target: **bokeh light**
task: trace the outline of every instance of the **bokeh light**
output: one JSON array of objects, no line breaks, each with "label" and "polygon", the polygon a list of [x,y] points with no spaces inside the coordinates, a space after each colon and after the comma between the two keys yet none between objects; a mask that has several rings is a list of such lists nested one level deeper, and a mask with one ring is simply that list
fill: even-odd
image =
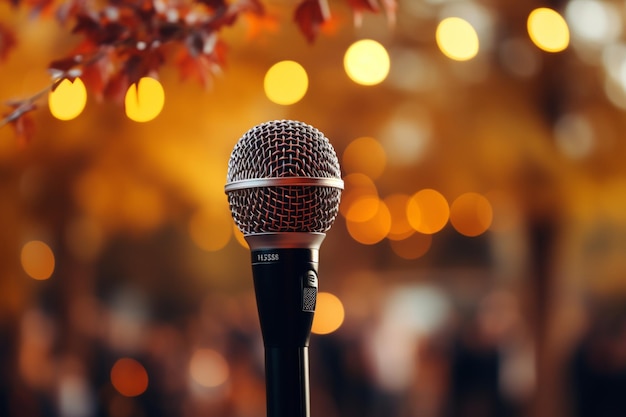
[{"label": "bokeh light", "polygon": [[221,385],[227,381],[230,372],[228,364],[222,354],[212,349],[202,348],[195,351],[190,359],[189,370],[191,378],[197,383],[205,387],[216,387]]},{"label": "bokeh light", "polygon": [[364,195],[353,201],[350,205],[346,215],[346,219],[356,222],[364,222],[373,218],[378,213],[380,201],[378,197],[374,195]]},{"label": "bokeh light", "polygon": [[290,60],[286,60],[273,64],[264,76],[264,91],[269,100],[275,103],[283,105],[290,105],[302,100],[308,89],[308,76],[305,69],[297,62]]},{"label": "bokeh light", "polygon": [[75,78],[73,82],[66,78],[58,84],[54,90],[49,93],[48,100],[48,106],[51,113],[57,119],[66,121],[78,117],[83,111],[87,102],[87,93],[85,85],[80,78]]},{"label": "bokeh light", "polygon": [[561,116],[556,122],[554,127],[555,143],[560,151],[565,155],[573,159],[581,159],[589,156],[593,149],[596,141],[594,129],[587,117],[580,114],[568,113]]},{"label": "bokeh light", "polygon": [[479,39],[475,29],[468,21],[458,17],[449,17],[442,20],[437,27],[436,32],[436,42],[439,48],[444,55],[451,59],[459,61],[465,61],[474,58],[477,54],[479,50]]},{"label": "bokeh light", "polygon": [[434,189],[423,189],[412,195],[407,205],[407,217],[410,224],[417,231],[426,234],[432,234],[438,232],[445,226],[449,219],[450,210],[447,201],[443,195]]},{"label": "bokeh light", "polygon": [[[350,236],[358,242],[367,245],[373,245],[383,240],[388,234],[391,227],[391,216],[389,210],[384,202],[378,199],[373,199],[366,196],[362,201],[371,206],[359,210],[359,215],[362,210],[368,213],[373,212],[372,216],[363,221],[358,217],[354,218],[346,217],[346,225]],[[347,214],[351,214],[350,210]]]},{"label": "bokeh light", "polygon": [[358,173],[344,175],[344,191],[342,192],[341,201],[339,209],[340,212],[345,218],[350,210],[354,202],[364,197],[372,196],[378,198],[378,191],[375,184],[371,178],[364,174]]},{"label": "bokeh light", "polygon": [[76,258],[86,262],[93,261],[99,254],[103,246],[105,238],[102,229],[98,223],[91,218],[85,216],[73,219],[67,226],[65,234],[65,240],[69,251]]},{"label": "bokeh light", "polygon": [[385,80],[390,70],[390,60],[389,55],[385,47],[375,40],[369,39],[362,39],[349,46],[344,56],[344,69],[351,80],[358,84],[370,86],[378,84]]},{"label": "bokeh light", "polygon": [[512,74],[519,77],[526,78],[532,77],[539,72],[540,66],[540,53],[528,39],[519,37],[502,41],[499,46],[499,57],[503,67]]},{"label": "bokeh light", "polygon": [[122,395],[128,397],[134,397],[142,394],[147,390],[149,380],[147,371],[141,363],[134,359],[126,357],[117,360],[111,369],[110,376],[111,382],[114,388]]},{"label": "bokeh light", "polygon": [[132,120],[138,122],[147,122],[156,118],[161,112],[164,106],[165,100],[165,92],[160,82],[154,78],[148,77],[143,77],[137,83],[130,86],[125,95],[125,109],[127,117]]},{"label": "bokeh light", "polygon": [[616,41],[619,37],[622,31],[623,25],[620,15],[620,8],[615,4],[604,1],[592,0],[572,0],[567,3],[565,10],[565,18],[569,25],[573,36],[580,40],[593,44],[604,45]]},{"label": "bokeh light", "polygon": [[38,280],[45,280],[51,277],[55,268],[55,257],[53,252],[49,245],[42,241],[38,240],[28,241],[22,248],[21,253],[21,263],[24,270],[31,278]]},{"label": "bokeh light", "polygon": [[390,245],[394,253],[401,258],[408,260],[415,260],[425,255],[431,247],[433,238],[431,234],[415,233],[402,240],[389,240]]},{"label": "bokeh light", "polygon": [[311,332],[317,334],[328,334],[337,330],[343,323],[345,316],[345,312],[343,304],[337,296],[328,292],[319,292],[317,296],[316,307]]},{"label": "bokeh light", "polygon": [[460,234],[471,237],[477,236],[488,230],[491,225],[493,218],[493,209],[488,199],[479,193],[468,192],[461,195],[454,200],[450,207],[450,221],[452,225]]},{"label": "bokeh light", "polygon": [[362,173],[373,179],[379,178],[385,170],[387,159],[385,151],[381,143],[374,138],[370,137],[361,137],[350,142],[343,152],[342,161],[342,168],[347,173]]},{"label": "bokeh light", "polygon": [[547,52],[559,52],[564,50],[568,47],[570,35],[567,23],[563,17],[555,10],[549,8],[541,7],[533,10],[529,15],[527,21],[527,28],[530,38],[537,47]]},{"label": "bokeh light", "polygon": [[396,194],[392,194],[384,198],[384,201],[388,208],[391,216],[391,226],[387,238],[391,240],[402,240],[407,238],[416,232],[408,221],[407,212],[407,207],[410,196],[405,194],[398,193]]},{"label": "bokeh light", "polygon": [[189,221],[188,228],[191,238],[196,245],[202,249],[210,252],[219,250],[225,247],[228,243],[232,235],[232,227],[231,216],[227,205],[214,205],[209,208],[200,210],[193,214]]},{"label": "bokeh light", "polygon": [[408,101],[398,105],[393,111],[394,114],[386,121],[380,134],[380,140],[383,145],[389,160],[393,162],[394,166],[413,166],[421,161],[426,157],[433,142],[433,134],[432,115],[430,111],[420,103],[412,101]]}]

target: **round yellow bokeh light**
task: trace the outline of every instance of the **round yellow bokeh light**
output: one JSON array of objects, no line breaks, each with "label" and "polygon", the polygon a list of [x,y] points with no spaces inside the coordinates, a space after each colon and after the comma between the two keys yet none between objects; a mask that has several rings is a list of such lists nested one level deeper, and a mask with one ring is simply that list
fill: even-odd
[{"label": "round yellow bokeh light", "polygon": [[153,78],[147,77],[143,77],[137,83],[130,86],[125,96],[125,108],[127,117],[132,120],[138,122],[147,122],[156,118],[160,113],[164,107],[165,97],[164,89],[159,81]]},{"label": "round yellow bokeh light", "polygon": [[76,78],[73,82],[66,78],[58,84],[54,90],[49,93],[48,100],[49,109],[52,115],[57,119],[67,121],[75,118],[80,115],[86,106],[87,98],[87,93],[85,85],[80,78]]},{"label": "round yellow bokeh light", "polygon": [[387,50],[379,42],[369,39],[363,39],[352,44],[347,50],[344,56],[344,69],[351,80],[358,84],[371,86],[378,84],[385,80],[390,70],[390,59]]},{"label": "round yellow bokeh light", "polygon": [[286,105],[290,105],[302,100],[308,89],[308,76],[305,69],[299,63],[289,60],[285,60],[274,64],[267,72],[264,79],[264,91],[269,100],[277,104]]},{"label": "round yellow bokeh light", "polygon": [[527,26],[528,33],[534,45],[547,52],[559,52],[564,50],[569,46],[570,34],[568,25],[564,18],[555,10],[547,8],[536,8],[528,15]]},{"label": "round yellow bokeh light", "polygon": [[449,17],[440,22],[436,30],[436,43],[444,55],[451,59],[459,61],[466,61],[475,57],[479,50],[479,39],[476,31],[472,25],[464,19],[457,17]]}]

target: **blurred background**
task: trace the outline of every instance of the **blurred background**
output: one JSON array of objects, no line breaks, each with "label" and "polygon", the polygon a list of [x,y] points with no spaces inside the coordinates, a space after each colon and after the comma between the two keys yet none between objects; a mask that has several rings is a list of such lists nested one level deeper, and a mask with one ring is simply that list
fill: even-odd
[{"label": "blurred background", "polygon": [[[323,417],[624,416],[626,405],[626,147],[626,44],[624,40],[626,2],[609,0],[529,1],[399,0],[396,18],[382,13],[357,15],[343,2],[331,2],[332,21],[311,44],[293,23],[294,1],[268,0],[265,4],[274,21],[239,20],[222,33],[228,47],[226,63],[204,87],[166,65],[156,77],[143,79],[127,94],[124,105],[94,99],[77,81],[62,84],[33,111],[34,133],[26,144],[6,125],[0,131],[0,416],[76,417],[253,417],[265,415],[263,350],[253,292],[248,249],[232,221],[223,189],[230,152],[241,135],[254,125],[273,119],[299,119],[323,131],[337,150],[346,184],[338,217],[320,250],[320,293],[311,341],[312,416]],[[0,101],[28,97],[50,85],[49,62],[68,52],[76,39],[54,19],[33,19],[27,10],[1,2],[0,19],[20,40],[0,65]]]}]

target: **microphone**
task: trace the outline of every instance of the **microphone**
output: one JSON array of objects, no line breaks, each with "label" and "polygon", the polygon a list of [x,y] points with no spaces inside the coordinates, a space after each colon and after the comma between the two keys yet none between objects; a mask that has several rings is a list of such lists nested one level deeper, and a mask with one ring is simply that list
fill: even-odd
[{"label": "microphone", "polygon": [[251,250],[251,262],[257,307],[265,352],[265,370],[267,417],[310,417],[309,367],[308,348],[318,289],[318,263],[320,246],[337,215],[343,183],[337,156],[328,139],[317,129],[302,122],[289,120],[277,120],[260,124],[247,131],[235,145],[229,161],[225,190],[234,221],[243,234]]}]

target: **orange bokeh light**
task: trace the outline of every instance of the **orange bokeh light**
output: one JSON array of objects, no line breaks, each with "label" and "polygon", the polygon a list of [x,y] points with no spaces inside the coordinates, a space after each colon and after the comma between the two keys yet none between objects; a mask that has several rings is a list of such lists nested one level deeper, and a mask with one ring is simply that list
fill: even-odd
[{"label": "orange bokeh light", "polygon": [[422,189],[411,196],[407,205],[407,214],[408,220],[412,227],[417,231],[426,234],[432,234],[441,230],[448,223],[450,211],[449,206],[444,196],[434,189]]},{"label": "orange bokeh light", "polygon": [[390,240],[389,242],[394,253],[403,259],[412,260],[417,259],[425,255],[431,247],[433,238],[431,234],[414,233],[406,239],[400,240]]},{"label": "orange bokeh light", "polygon": [[343,322],[345,317],[345,312],[343,304],[339,298],[332,293],[324,292],[320,292],[317,297],[316,306],[316,311],[314,317],[311,332],[317,334],[328,334],[337,330]]},{"label": "orange bokeh light", "polygon": [[477,236],[485,232],[491,225],[493,218],[493,210],[491,204],[483,195],[477,193],[469,192],[461,195],[451,204],[450,211],[450,221],[453,226],[460,234],[472,237]]},{"label": "orange bokeh light", "polygon": [[115,389],[121,394],[127,397],[134,397],[143,394],[146,390],[148,386],[148,374],[144,366],[136,360],[131,358],[121,358],[114,363],[110,374],[111,382]]}]

